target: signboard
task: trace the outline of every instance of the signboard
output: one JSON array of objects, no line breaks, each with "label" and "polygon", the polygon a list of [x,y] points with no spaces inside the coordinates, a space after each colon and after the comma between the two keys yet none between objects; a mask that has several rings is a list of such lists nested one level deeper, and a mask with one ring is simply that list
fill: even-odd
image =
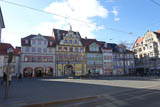
[{"label": "signboard", "polygon": [[77,71],[76,70],[75,75],[78,76],[82,75],[82,71]]}]

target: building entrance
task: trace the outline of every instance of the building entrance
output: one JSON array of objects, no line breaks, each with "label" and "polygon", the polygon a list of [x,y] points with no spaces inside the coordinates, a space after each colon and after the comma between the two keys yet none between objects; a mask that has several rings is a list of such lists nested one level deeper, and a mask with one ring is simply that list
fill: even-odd
[{"label": "building entrance", "polygon": [[35,77],[42,77],[44,74],[43,68],[39,67],[37,68],[35,68]]},{"label": "building entrance", "polygon": [[73,70],[73,66],[71,65],[66,65],[64,68],[64,75],[67,76],[74,76],[75,74]]}]

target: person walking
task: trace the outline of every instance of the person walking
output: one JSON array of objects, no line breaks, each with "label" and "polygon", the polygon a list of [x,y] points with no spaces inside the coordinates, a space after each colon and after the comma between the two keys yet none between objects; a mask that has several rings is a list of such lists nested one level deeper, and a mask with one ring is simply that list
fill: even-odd
[{"label": "person walking", "polygon": [[7,76],[5,72],[3,74],[3,80],[1,81],[1,85],[3,85],[4,81],[6,84],[7,80]]},{"label": "person walking", "polygon": [[19,73],[18,79],[21,80],[22,76],[22,75],[23,74]]},{"label": "person walking", "polygon": [[12,75],[10,73],[9,78],[9,86],[11,83],[12,79]]}]

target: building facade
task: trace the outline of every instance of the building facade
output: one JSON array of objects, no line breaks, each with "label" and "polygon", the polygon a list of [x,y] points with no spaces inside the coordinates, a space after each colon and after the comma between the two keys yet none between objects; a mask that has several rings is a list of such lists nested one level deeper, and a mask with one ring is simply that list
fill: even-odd
[{"label": "building facade", "polygon": [[145,35],[143,37],[139,37],[136,41],[133,47],[133,50],[135,54],[136,60],[136,68],[138,73],[142,74],[151,73],[155,74],[155,73],[160,71],[160,63],[159,65],[160,59],[159,60],[160,56],[160,31],[153,32],[151,31],[147,31]]},{"label": "building facade", "polygon": [[[14,48],[11,44],[5,43],[0,43],[0,77],[2,77],[4,72],[7,72],[7,67],[8,67],[10,68],[8,68],[10,73],[11,73],[12,76],[17,76],[15,75],[19,74],[19,69],[20,61],[19,63],[20,54],[20,50],[18,49],[14,49]],[[13,56],[12,61],[9,66],[8,65],[8,50],[11,49],[13,50]]]},{"label": "building facade", "polygon": [[5,28],[5,26],[2,13],[1,8],[0,9],[0,44],[1,42],[1,34],[2,28]]},{"label": "building facade", "polygon": [[[87,45],[86,46],[86,53],[87,67],[87,71],[90,71],[92,73],[97,73],[101,75],[103,75],[103,56],[101,48],[101,46],[98,41],[93,42],[95,41],[92,42]],[[90,39],[86,40],[86,42],[91,40],[88,40]]]},{"label": "building facade", "polygon": [[60,30],[56,29],[54,29],[54,33],[56,41],[57,41],[56,48],[56,66],[57,76],[69,76],[73,75],[78,76],[87,74],[86,73],[86,59],[85,48],[82,43],[81,40],[80,34],[77,32],[73,32],[71,28],[69,31]]},{"label": "building facade", "polygon": [[49,76],[55,76],[56,74],[55,69],[56,71],[55,64],[55,41],[53,37],[49,36],[44,36],[39,34],[37,35],[30,35],[26,37],[21,39],[21,43],[22,47],[21,52],[21,63],[20,67],[21,69],[21,73],[22,73],[24,77],[32,77]]},{"label": "building facade", "polygon": [[[102,48],[103,56],[103,68],[104,72],[103,70],[104,74],[105,75],[113,75],[113,56],[112,49],[111,48],[107,48],[107,46],[106,46]],[[106,43],[105,43],[106,45],[108,44]]]}]

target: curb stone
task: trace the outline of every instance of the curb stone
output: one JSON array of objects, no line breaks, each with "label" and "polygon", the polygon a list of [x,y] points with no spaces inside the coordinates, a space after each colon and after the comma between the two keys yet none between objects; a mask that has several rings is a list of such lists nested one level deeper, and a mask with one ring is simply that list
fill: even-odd
[{"label": "curb stone", "polygon": [[37,104],[25,105],[20,107],[46,107],[47,106],[60,104],[69,103],[76,101],[80,101],[84,100],[97,98],[99,96],[86,96],[88,97],[83,97],[70,99],[60,100],[56,101],[46,102]]}]

